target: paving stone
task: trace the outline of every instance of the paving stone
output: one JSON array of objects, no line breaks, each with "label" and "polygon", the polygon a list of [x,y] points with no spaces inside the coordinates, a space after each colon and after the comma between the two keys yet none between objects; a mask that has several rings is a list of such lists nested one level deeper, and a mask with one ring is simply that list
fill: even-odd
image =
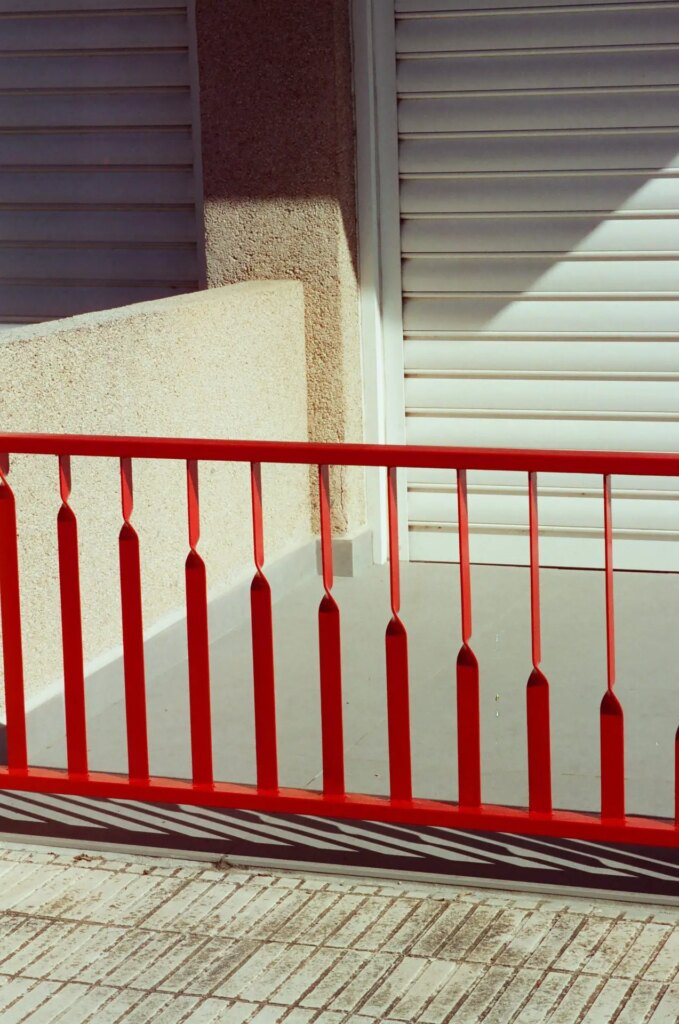
[{"label": "paving stone", "polygon": [[202,1001],[192,1010],[186,1018],[184,1024],[217,1024],[224,1019],[224,1015],[229,1008],[229,1004],[222,1000],[210,998]]},{"label": "paving stone", "polygon": [[[415,904],[411,900],[392,901],[377,918],[356,940],[354,944],[355,948],[372,951],[379,950],[384,943],[409,916],[415,908]],[[360,912],[356,916],[360,916]]]},{"label": "paving stone", "polygon": [[310,953],[307,949],[305,956],[300,962],[301,966],[297,969],[277,988],[273,990],[271,997],[274,1002],[281,1003],[285,1005],[292,1005],[300,1001],[306,994],[314,989],[325,975],[330,972],[340,955],[340,951],[336,949],[320,948]]},{"label": "paving stone", "polygon": [[386,1016],[391,1008],[421,973],[428,962],[422,958],[406,957],[388,973],[384,979],[363,1004],[361,1008],[366,1014],[378,1017]]},{"label": "paving stone", "polygon": [[[279,928],[276,934],[276,939],[280,941],[295,941],[305,936],[308,931],[318,920],[322,915],[340,900],[339,894],[319,892],[303,906]],[[303,885],[301,889],[308,892],[307,888]]]},{"label": "paving stone", "polygon": [[609,978],[605,983],[594,1002],[583,1019],[582,1024],[599,1024],[603,1021],[613,1020],[618,1010],[624,1003],[631,986],[629,981],[617,978]]},{"label": "paving stone", "polygon": [[335,997],[330,1004],[329,1008],[349,1012],[356,1011],[364,1002],[378,982],[394,969],[398,959],[392,954],[379,953],[370,957],[367,963],[354,977]]},{"label": "paving stone", "polygon": [[440,901],[426,900],[419,903],[413,912],[384,943],[383,947],[384,951],[390,951],[406,953],[410,951],[411,945],[418,940],[423,933],[445,912],[447,904]]},{"label": "paving stone", "polygon": [[671,982],[679,971],[679,927],[676,927],[667,937],[663,945],[657,950],[644,972],[644,978],[652,981]]},{"label": "paving stone", "polygon": [[615,968],[615,975],[624,978],[633,978],[642,976],[668,938],[671,933],[671,926],[648,923],[643,925],[641,932],[630,947],[625,955]]},{"label": "paving stone", "polygon": [[510,908],[501,911],[488,926],[480,939],[466,955],[466,959],[485,963],[489,963],[499,957],[519,929],[526,916],[526,911]]},{"label": "paving stone", "polygon": [[497,1001],[498,994],[506,987],[512,976],[511,969],[498,966],[492,966],[484,969],[482,976],[472,990],[454,1012],[455,1024],[477,1024],[478,1020],[489,1011],[490,1007]]},{"label": "paving stone", "polygon": [[611,929],[612,925],[610,919],[605,918],[589,917],[574,938],[554,963],[554,968],[570,971],[578,971],[584,968],[589,971],[592,954],[604,940]]},{"label": "paving stone", "polygon": [[534,988],[530,996],[513,1024],[542,1024],[547,1019],[548,1015],[562,995],[570,980],[570,975],[560,972],[551,972],[541,978],[539,986]]},{"label": "paving stone", "polygon": [[259,946],[256,941],[244,940],[223,939],[208,939],[200,948],[198,959],[193,957],[186,960],[179,966],[162,982],[163,990],[179,992],[185,991],[191,994],[202,996],[209,994],[224,983],[239,966],[250,957]]},{"label": "paving stone", "polygon": [[19,1024],[35,1014],[46,1001],[58,991],[59,986],[55,983],[40,981],[35,981],[30,987],[8,1006],[2,1010],[2,1024]]},{"label": "paving stone", "polygon": [[532,963],[532,954],[544,939],[554,924],[554,915],[545,913],[541,909],[525,916],[505,947],[498,955],[497,960],[498,964],[509,966],[521,966],[530,957]]},{"label": "paving stone", "polygon": [[498,909],[494,907],[479,906],[473,910],[463,923],[444,943],[437,955],[443,958],[458,961],[465,959],[468,953],[479,943],[491,926],[500,915]]},{"label": "paving stone", "polygon": [[473,905],[460,902],[448,907],[442,915],[428,928],[424,932],[417,941],[413,943],[411,950],[413,955],[430,956],[438,955],[438,952],[444,944],[449,943],[457,930],[474,911]]},{"label": "paving stone", "polygon": [[638,922],[624,920],[615,922],[595,953],[587,959],[586,968],[588,973],[608,975],[613,972],[616,964],[620,962],[629,948],[641,932],[643,925]]},{"label": "paving stone", "polygon": [[64,982],[81,980],[83,971],[108,954],[114,945],[121,940],[125,933],[124,929],[101,926],[79,925],[76,932],[77,940],[74,944],[69,943],[63,950],[63,958],[54,964],[45,976],[47,980],[64,981]]},{"label": "paving stone", "polygon": [[421,1014],[420,1020],[426,1024],[442,1024],[462,1001],[470,994],[484,972],[484,967],[479,964],[465,964],[455,965],[453,974]]},{"label": "paving stone", "polygon": [[676,1024],[679,1019],[679,985],[672,985],[668,989],[660,1001],[649,1021],[649,1024]]},{"label": "paving stone", "polygon": [[89,1022],[98,1021],[100,1012],[107,1002],[113,999],[117,994],[115,990],[99,986],[95,987],[75,983],[64,987],[77,989],[77,998],[71,1006],[51,1019],[54,1024],[85,1024]]},{"label": "paving stone", "polygon": [[362,968],[366,965],[370,958],[370,953],[351,950],[346,951],[338,951],[339,957],[333,966],[332,970],[314,986],[314,989],[305,995],[301,1001],[304,1006],[319,1008],[330,1004],[339,991],[345,989]]},{"label": "paving stone", "polygon": [[530,965],[538,969],[548,968],[555,962],[584,925],[586,921],[585,916],[564,912],[556,917],[543,939],[532,952],[530,958]]},{"label": "paving stone", "polygon": [[435,961],[423,961],[426,965],[404,992],[390,1010],[390,1018],[401,1021],[412,1021],[418,1018],[424,1008],[438,992],[456,968],[451,962],[433,960]]},{"label": "paving stone", "polygon": [[0,917],[0,921],[8,925],[7,930],[3,932],[0,947],[0,973],[14,973],[5,969],[5,963],[20,952],[23,948],[30,944],[43,932],[49,928],[50,922],[40,919],[18,917]]},{"label": "paving stone", "polygon": [[[313,951],[307,946],[300,944],[296,944],[282,948],[276,958],[271,963],[263,977],[255,978],[240,992],[242,998],[258,1001],[272,1000],[274,995],[291,976],[303,975]],[[288,1004],[292,1001],[276,996],[275,1002]]]},{"label": "paving stone", "polygon": [[616,1019],[616,1024],[646,1024],[652,1010],[659,1001],[663,991],[660,985],[653,982],[642,981],[635,984],[620,1014]]},{"label": "paving stone", "polygon": [[580,975],[574,977],[572,984],[564,993],[562,998],[558,1000],[557,1005],[546,1019],[545,1024],[573,1024],[581,1019],[582,1014],[591,1003],[604,983],[601,978],[593,975]]}]

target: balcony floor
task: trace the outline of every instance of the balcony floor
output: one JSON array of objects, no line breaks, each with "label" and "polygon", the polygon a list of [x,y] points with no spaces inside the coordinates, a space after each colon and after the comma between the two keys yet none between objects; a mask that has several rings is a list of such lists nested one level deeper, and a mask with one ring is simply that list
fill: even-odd
[{"label": "balcony floor", "polygon": [[[679,672],[679,575],[620,572],[615,577],[618,680],[615,688],[625,711],[627,812],[672,817],[674,738],[679,719],[676,678]],[[595,811],[599,805],[598,708],[606,686],[604,580],[600,571],[542,570],[543,667],[551,686],[554,803],[559,807]],[[521,805],[527,802],[525,686],[531,668],[528,569],[516,567],[476,566],[472,569],[474,628],[472,641],[481,669],[483,793],[485,802]],[[456,764],[455,661],[460,642],[458,577],[456,565],[403,563],[402,568],[402,617],[409,634],[414,791],[417,796],[456,799]],[[388,788],[384,631],[390,616],[387,566],[374,566],[357,578],[337,579],[333,592],[341,609],[347,786],[354,791],[384,795]],[[280,774],[282,785],[321,788],[321,764],[317,637],[317,609],[322,590],[320,578],[307,579],[274,605]],[[233,630],[211,648],[214,746],[217,777],[236,782],[255,782],[250,625],[248,625]],[[187,665],[183,663],[148,681],[151,766],[154,775],[190,776]],[[107,710],[88,722],[92,768],[110,771],[126,771],[122,678]],[[34,749],[32,762],[64,766],[64,748]]]}]

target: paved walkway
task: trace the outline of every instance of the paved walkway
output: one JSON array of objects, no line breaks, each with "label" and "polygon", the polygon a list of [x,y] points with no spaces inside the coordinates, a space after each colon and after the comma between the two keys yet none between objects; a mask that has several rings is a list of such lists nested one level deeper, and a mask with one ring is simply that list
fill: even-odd
[{"label": "paved walkway", "polygon": [[407,882],[400,885],[280,870],[256,872],[193,862],[127,856],[48,851],[0,845],[0,1018],[3,1024],[112,1024],[119,1021],[129,1024],[278,1024],[369,1024],[399,1022],[474,1024],[675,1024],[679,1018],[679,908],[492,892]]}]

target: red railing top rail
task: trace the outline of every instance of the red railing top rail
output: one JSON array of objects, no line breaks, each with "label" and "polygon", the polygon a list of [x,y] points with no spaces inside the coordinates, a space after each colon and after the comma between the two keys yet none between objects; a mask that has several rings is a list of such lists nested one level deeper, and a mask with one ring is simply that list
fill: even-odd
[{"label": "red railing top rail", "polygon": [[242,462],[252,462],[369,467],[493,470],[661,476],[679,476],[679,453],[639,452],[624,452],[392,445],[203,439],[151,437],[13,433],[0,433],[0,454],[59,455]]}]

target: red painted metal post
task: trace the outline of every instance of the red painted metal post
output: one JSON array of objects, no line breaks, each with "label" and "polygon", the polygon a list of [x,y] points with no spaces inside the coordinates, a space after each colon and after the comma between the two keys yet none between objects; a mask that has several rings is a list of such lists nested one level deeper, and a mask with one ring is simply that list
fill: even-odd
[{"label": "red painted metal post", "polygon": [[458,654],[456,667],[457,687],[458,788],[459,805],[470,808],[479,807],[481,800],[480,702],[479,669],[476,657],[469,644],[472,632],[471,582],[470,564],[467,479],[466,470],[458,468],[457,477],[458,528],[460,575],[462,644]]},{"label": "red painted metal post", "polygon": [[9,455],[0,454],[0,619],[2,626],[2,635],[7,735],[7,750],[8,768],[11,773],[25,772],[27,768],[27,745],[24,688],[23,658],[17,532],[17,522],[15,496],[7,480],[9,469]]},{"label": "red painted metal post", "polygon": [[322,572],[324,592],[319,609],[319,640],[323,773],[323,787],[326,794],[343,794],[345,790],[343,725],[341,654],[340,613],[339,608],[331,593],[333,582],[333,566],[329,479],[329,466],[319,465],[319,489]]},{"label": "red painted metal post", "polygon": [[386,633],[387,704],[390,778],[390,791],[392,800],[412,800],[412,789],[407,631],[399,616],[400,606],[400,581],[397,490],[397,470],[393,467],[388,467],[387,478],[390,577],[390,595],[392,614]]},{"label": "red painted metal post", "polygon": [[601,703],[600,712],[601,759],[601,816],[606,819],[619,819],[625,817],[624,740],[624,722],[622,706],[614,693],[615,673],[614,596],[612,541],[611,476],[605,474],[603,487],[604,505],[606,632],[607,666],[607,690]]},{"label": "red painted metal post", "polygon": [[195,460],[187,460],[187,495],[189,552],[185,565],[190,718],[193,782],[197,785],[211,785],[213,781],[213,767],[208,619],[206,569],[204,561],[197,551],[200,534],[198,465]]},{"label": "red painted metal post", "polygon": [[70,457],[61,455],[59,459],[60,494],[62,502],[57,519],[58,550],[61,610],[67,757],[69,773],[81,774],[88,773],[88,763],[84,670],[77,518],[69,503],[71,492],[71,470]]},{"label": "red painted metal post", "polygon": [[278,775],[273,634],[272,599],[270,584],[263,573],[264,555],[261,470],[261,463],[251,463],[251,484],[255,573],[251,586],[251,603],[254,689],[257,783],[259,790],[277,790],[279,785]]},{"label": "red painted metal post", "polygon": [[541,652],[540,596],[539,589],[539,547],[537,473],[528,474],[529,488],[529,519],[532,659],[533,668],[527,683],[527,734],[529,790],[529,807],[532,813],[552,813],[550,722],[549,683],[540,668]]},{"label": "red painted metal post", "polygon": [[123,456],[120,460],[123,525],[119,534],[119,555],[121,588],[123,655],[129,777],[135,780],[147,779],[149,775],[144,655],[144,649],[139,538],[130,521],[133,509],[132,461]]}]

